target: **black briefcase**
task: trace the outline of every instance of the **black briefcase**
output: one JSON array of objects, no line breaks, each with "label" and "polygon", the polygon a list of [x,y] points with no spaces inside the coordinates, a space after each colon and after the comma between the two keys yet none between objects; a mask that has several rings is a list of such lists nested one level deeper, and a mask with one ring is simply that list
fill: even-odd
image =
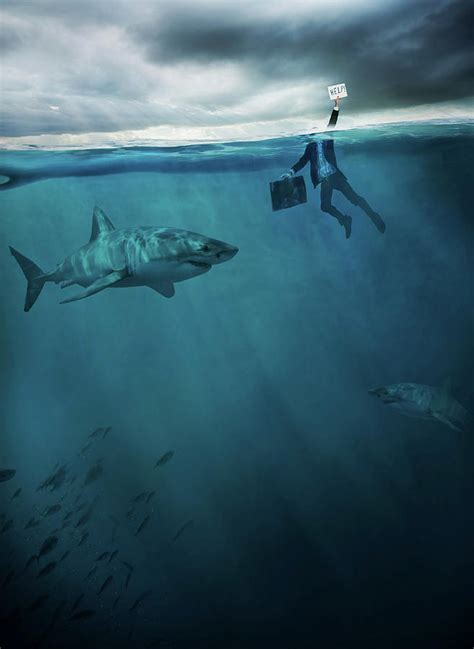
[{"label": "black briefcase", "polygon": [[305,183],[303,176],[294,176],[287,179],[270,182],[270,187],[273,212],[276,211],[289,208],[307,202],[307,195]]}]

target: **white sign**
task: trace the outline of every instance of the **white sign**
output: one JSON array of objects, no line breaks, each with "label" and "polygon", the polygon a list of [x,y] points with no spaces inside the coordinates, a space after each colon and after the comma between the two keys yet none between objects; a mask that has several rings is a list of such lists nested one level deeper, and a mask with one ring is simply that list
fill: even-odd
[{"label": "white sign", "polygon": [[339,98],[343,98],[348,96],[345,83],[339,83],[341,84],[331,85],[333,86],[328,86],[328,90],[329,96],[331,100],[335,100],[339,95]]}]

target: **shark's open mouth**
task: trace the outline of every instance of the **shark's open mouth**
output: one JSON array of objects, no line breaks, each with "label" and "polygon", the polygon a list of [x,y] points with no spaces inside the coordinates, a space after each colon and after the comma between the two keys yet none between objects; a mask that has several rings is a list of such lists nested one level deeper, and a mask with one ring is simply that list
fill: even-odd
[{"label": "shark's open mouth", "polygon": [[189,263],[197,267],[202,268],[210,268],[210,264],[203,262],[193,261],[189,261]]},{"label": "shark's open mouth", "polygon": [[375,396],[379,397],[381,401],[385,404],[390,404],[397,403],[403,400],[400,397],[394,394],[389,394],[386,388],[377,388],[368,390],[369,394],[375,395]]}]

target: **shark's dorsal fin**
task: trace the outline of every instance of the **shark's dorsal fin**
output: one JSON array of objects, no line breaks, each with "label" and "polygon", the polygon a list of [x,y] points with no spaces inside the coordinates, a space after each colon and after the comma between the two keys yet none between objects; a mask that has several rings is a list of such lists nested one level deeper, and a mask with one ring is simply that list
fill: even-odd
[{"label": "shark's dorsal fin", "polygon": [[444,380],[442,384],[442,388],[445,393],[450,394],[452,393],[453,381],[451,375]]},{"label": "shark's dorsal fin", "polygon": [[103,210],[96,206],[95,206],[92,219],[92,227],[91,231],[90,242],[94,241],[100,235],[114,230],[115,228],[111,221],[103,211]]}]

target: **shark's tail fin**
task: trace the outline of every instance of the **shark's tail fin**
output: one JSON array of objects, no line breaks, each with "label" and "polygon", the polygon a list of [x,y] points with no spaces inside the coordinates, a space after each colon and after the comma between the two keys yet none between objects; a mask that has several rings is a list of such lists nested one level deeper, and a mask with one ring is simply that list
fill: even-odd
[{"label": "shark's tail fin", "polygon": [[26,257],[22,255],[12,247],[10,247],[11,254],[13,255],[20,266],[27,280],[27,290],[25,300],[24,310],[25,312],[29,311],[39,296],[46,280],[47,276],[36,264]]}]

